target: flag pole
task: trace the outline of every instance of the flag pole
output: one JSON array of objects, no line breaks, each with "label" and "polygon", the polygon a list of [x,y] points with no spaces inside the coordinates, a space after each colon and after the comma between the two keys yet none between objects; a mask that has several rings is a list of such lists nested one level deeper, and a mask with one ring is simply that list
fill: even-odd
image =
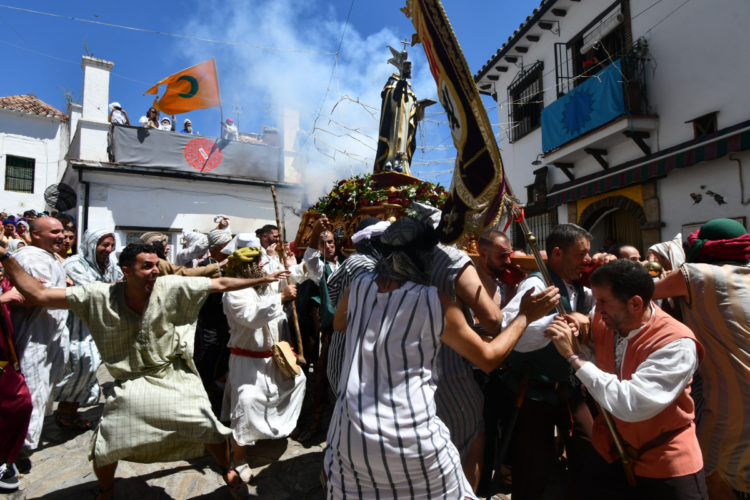
[{"label": "flag pole", "polygon": [[212,58],[212,59],[214,66],[216,78],[217,87],[218,95],[219,95],[220,109],[221,121],[223,125],[224,120],[223,119],[223,108],[221,98],[220,86],[219,83],[218,72],[216,64],[215,57]]}]

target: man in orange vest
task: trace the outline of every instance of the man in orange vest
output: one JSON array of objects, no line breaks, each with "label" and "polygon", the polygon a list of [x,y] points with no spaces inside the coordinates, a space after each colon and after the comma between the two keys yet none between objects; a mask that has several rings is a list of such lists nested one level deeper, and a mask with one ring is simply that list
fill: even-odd
[{"label": "man in orange vest", "polygon": [[[654,291],[653,279],[640,263],[622,259],[603,266],[593,273],[589,281],[597,304],[591,323],[591,340],[596,354],[584,355],[575,334],[562,319],[556,319],[546,331],[560,353],[574,367],[577,376],[602,409],[610,414],[634,467],[637,486],[630,486],[611,433],[601,414],[595,419],[592,443],[595,449],[587,459],[579,488],[579,499],[707,499],[703,459],[695,431],[693,402],[688,385],[704,354],[704,350],[689,328],[678,322],[651,302]],[[588,325],[580,325],[586,342]]]}]

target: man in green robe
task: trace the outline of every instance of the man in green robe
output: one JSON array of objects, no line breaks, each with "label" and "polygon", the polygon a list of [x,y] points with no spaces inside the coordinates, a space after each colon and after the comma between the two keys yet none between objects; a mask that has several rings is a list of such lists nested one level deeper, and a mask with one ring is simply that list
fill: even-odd
[{"label": "man in green robe", "polygon": [[244,498],[248,493],[247,487],[231,467],[227,437],[232,433],[216,419],[193,361],[193,349],[197,315],[209,294],[234,291],[277,281],[290,276],[286,270],[255,279],[164,276],[159,278],[158,259],[153,245],[139,243],[127,245],[118,261],[127,281],[111,284],[97,282],[65,289],[47,289],[24,271],[5,249],[0,249],[0,259],[9,277],[26,299],[27,304],[60,309],[70,309],[89,329],[105,364],[115,380],[115,393],[106,400],[102,421],[92,437],[89,458],[102,488],[97,499],[104,500],[112,497],[115,471],[119,460],[147,463],[183,460],[202,456],[204,446],[215,458],[235,498]]}]

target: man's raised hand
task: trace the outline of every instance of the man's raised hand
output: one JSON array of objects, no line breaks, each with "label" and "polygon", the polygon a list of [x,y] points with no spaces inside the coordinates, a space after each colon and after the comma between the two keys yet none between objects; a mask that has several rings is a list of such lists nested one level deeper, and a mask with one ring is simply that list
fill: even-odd
[{"label": "man's raised hand", "polygon": [[528,322],[531,323],[540,319],[547,315],[558,303],[560,299],[559,289],[553,286],[546,289],[539,293],[532,295],[533,290],[528,290],[522,298],[519,308],[519,314],[524,314],[527,318]]}]

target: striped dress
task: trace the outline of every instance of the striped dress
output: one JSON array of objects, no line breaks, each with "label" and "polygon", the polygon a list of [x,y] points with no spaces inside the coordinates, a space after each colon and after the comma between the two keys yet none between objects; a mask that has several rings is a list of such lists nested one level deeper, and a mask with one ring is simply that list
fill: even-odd
[{"label": "striped dress", "polygon": [[703,383],[703,408],[698,429],[698,436],[703,454],[706,475],[716,472],[737,491],[750,493],[750,388],[750,268],[727,265],[721,267],[707,264],[685,264],[680,268],[688,286],[688,296],[679,302],[685,323],[694,333],[705,349],[705,356],[699,370]]},{"label": "striped dress", "polygon": [[443,309],[436,288],[409,283],[389,293],[379,293],[372,272],[358,275],[350,287],[345,357],[336,404],[329,429],[324,466],[328,478],[327,499],[357,498],[385,500],[398,498],[423,499],[452,499],[475,498],[461,468],[460,457],[435,409],[435,363],[442,343],[440,339],[445,325]]},{"label": "striped dress", "polygon": [[[450,431],[451,440],[459,451],[462,463],[466,457],[471,446],[478,434],[484,432],[483,410],[484,406],[484,396],[474,377],[472,364],[445,344],[439,352],[437,363],[437,391],[435,397],[437,408],[437,414]],[[456,299],[455,282],[458,275],[467,265],[471,265],[471,260],[466,253],[455,248],[440,245],[436,248],[431,282],[432,286]],[[465,312],[470,325],[474,323],[468,310]]]},{"label": "striped dress", "polygon": [[[337,307],[342,295],[348,288],[353,280],[360,272],[373,270],[377,261],[370,256],[362,253],[354,253],[330,276],[327,282],[329,297],[334,308]],[[344,332],[334,331],[330,340],[327,373],[330,384],[335,393],[338,387],[344,354],[346,336]]]}]

